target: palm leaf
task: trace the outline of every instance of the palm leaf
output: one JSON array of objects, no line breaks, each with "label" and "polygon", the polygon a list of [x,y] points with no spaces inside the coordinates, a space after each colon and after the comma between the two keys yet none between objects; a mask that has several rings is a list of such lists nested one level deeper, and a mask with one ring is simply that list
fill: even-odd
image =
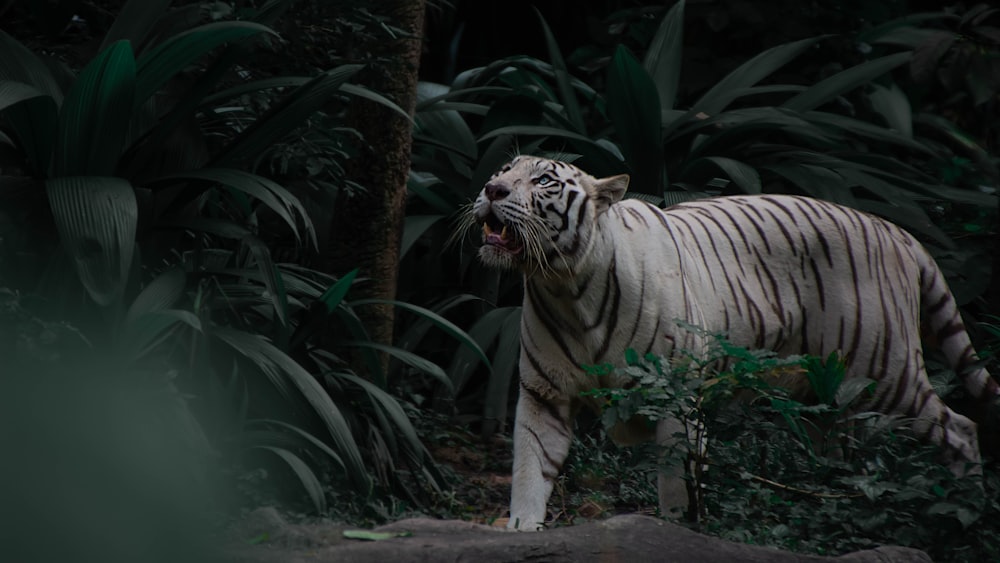
[{"label": "palm leaf", "polygon": [[363,299],[351,301],[351,306],[355,307],[373,304],[389,304],[412,312],[423,318],[427,319],[476,353],[477,356],[488,365],[490,363],[485,354],[475,341],[470,338],[467,333],[446,319],[435,313],[425,308],[408,303],[395,300],[379,299]]},{"label": "palm leaf", "polygon": [[873,109],[883,117],[890,128],[907,137],[912,137],[912,109],[908,99],[895,82],[889,88],[873,83],[873,89],[868,95]]},{"label": "palm leaf", "polygon": [[256,365],[267,377],[281,389],[287,388],[286,379],[294,385],[312,408],[312,410],[324,424],[346,467],[347,475],[355,485],[366,491],[370,488],[371,482],[362,460],[360,452],[346,421],[338,408],[315,378],[290,357],[262,337],[223,327],[214,327],[213,334]]},{"label": "palm leaf", "polygon": [[326,513],[326,504],[325,495],[323,488],[315,474],[303,460],[290,451],[282,448],[267,446],[254,446],[250,449],[257,449],[273,453],[286,463],[298,479],[312,502],[317,514],[321,515]]},{"label": "palm leaf", "polygon": [[661,128],[660,100],[656,86],[647,72],[624,46],[618,46],[609,69],[607,92],[606,96],[608,116],[615,129],[623,153],[633,172],[633,184],[641,191],[647,193],[658,193],[662,187],[663,159]]},{"label": "palm leaf", "polygon": [[67,95],[59,114],[59,131],[53,159],[53,176],[91,175],[114,175],[128,131],[136,84],[136,70],[134,58],[127,42],[119,41],[101,53],[84,68]]},{"label": "palm leaf", "polygon": [[50,96],[32,86],[19,82],[3,80],[0,84],[0,115],[9,123],[9,130],[17,141],[32,171],[38,176],[46,175],[56,135],[58,118],[57,102]]},{"label": "palm leaf", "polygon": [[819,82],[786,102],[781,107],[801,112],[813,109],[857,87],[868,83],[895,68],[904,64],[910,60],[911,56],[910,52],[894,54],[871,60],[844,70]]},{"label": "palm leaf", "polygon": [[297,197],[278,183],[259,175],[231,168],[206,167],[195,170],[190,170],[150,180],[146,183],[151,186],[182,180],[201,180],[220,184],[234,191],[243,193],[257,199],[281,218],[290,228],[297,238],[301,238],[297,222],[301,220],[313,246],[317,245],[315,231],[305,208]]},{"label": "palm leaf", "polygon": [[681,173],[682,180],[690,174],[700,174],[707,167],[716,168],[720,170],[746,193],[751,194],[759,194],[762,190],[762,183],[758,173],[754,167],[731,158],[715,156],[710,156],[697,159],[688,164]]},{"label": "palm leaf", "polygon": [[643,62],[643,66],[655,85],[659,98],[661,111],[674,108],[681,70],[681,58],[683,50],[683,25],[685,4],[684,0],[679,0],[666,14],[653,38]]},{"label": "palm leaf", "polygon": [[572,79],[554,36],[546,21],[539,10],[533,7],[542,28],[557,87],[559,92],[559,97],[566,112],[566,116],[574,131],[580,133],[585,132],[583,117],[572,84]]},{"label": "palm leaf", "polygon": [[753,86],[816,44],[827,36],[819,36],[776,46],[762,52],[732,71],[704,94],[692,105],[692,111],[713,115],[720,112],[739,96],[742,90]]},{"label": "palm leaf", "polygon": [[[288,328],[288,298],[281,278],[271,256],[269,247],[256,237],[251,236],[243,239],[243,243],[247,245],[261,274],[265,286],[267,290],[269,300],[281,325],[277,329],[283,333]],[[283,342],[287,343],[287,339],[281,338],[279,344]]]},{"label": "palm leaf", "polygon": [[121,40],[128,40],[134,48],[138,50],[158,21],[170,5],[171,0],[129,0],[121,9],[113,24],[104,37],[100,46],[99,50],[103,50],[115,42]]},{"label": "palm leaf", "polygon": [[135,239],[138,211],[133,188],[126,179],[91,177],[66,177],[51,179],[45,183],[49,201],[62,244],[74,261],[79,278],[93,300],[101,305],[108,306],[120,297],[130,271]]},{"label": "palm leaf", "polygon": [[138,59],[136,70],[137,82],[135,96],[135,107],[142,105],[165,84],[179,72],[213,49],[225,43],[262,33],[277,34],[268,27],[254,22],[226,21],[206,24],[174,36],[146,52]]},{"label": "palm leaf", "polygon": [[319,109],[332,97],[340,93],[344,83],[360,69],[362,65],[343,65],[321,74],[287,95],[262,117],[255,122],[229,145],[222,152],[215,160],[215,164],[223,166],[254,159],[262,152],[296,128]]},{"label": "palm leaf", "polygon": [[[509,394],[516,367],[519,361],[520,339],[521,307],[513,307],[502,322],[497,339],[497,345],[493,369],[488,380],[483,411],[484,422],[489,422],[496,427],[506,419]],[[487,428],[483,434],[490,432]]]},{"label": "palm leaf", "polygon": [[0,29],[0,52],[4,53],[0,60],[0,80],[18,82],[32,86],[53,99],[57,105],[61,105],[64,93],[57,80],[48,67],[40,58],[11,36]]},{"label": "palm leaf", "polygon": [[404,228],[400,248],[400,259],[404,258],[412,246],[432,226],[446,216],[440,215],[407,215],[405,219]]},{"label": "palm leaf", "polygon": [[451,381],[443,369],[436,364],[412,352],[395,346],[387,345],[371,341],[361,341],[350,340],[342,342],[342,345],[349,347],[355,347],[371,349],[388,354],[397,360],[435,378],[446,386],[451,391]]},{"label": "palm leaf", "polygon": [[172,306],[183,296],[186,285],[186,277],[184,271],[180,268],[173,268],[161,274],[143,288],[133,301],[127,313],[126,320],[133,319],[143,314],[164,310]]}]

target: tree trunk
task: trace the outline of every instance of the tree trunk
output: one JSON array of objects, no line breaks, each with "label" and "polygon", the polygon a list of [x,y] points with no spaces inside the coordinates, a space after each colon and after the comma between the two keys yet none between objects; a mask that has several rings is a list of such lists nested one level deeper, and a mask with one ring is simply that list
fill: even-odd
[{"label": "tree trunk", "polygon": [[[349,109],[348,124],[363,135],[362,153],[350,162],[347,171],[350,178],[365,188],[364,192],[341,196],[337,202],[324,259],[326,271],[339,276],[355,268],[359,268],[359,277],[368,278],[349,293],[351,298],[367,297],[393,299],[396,293],[400,241],[405,215],[405,200],[412,139],[412,123],[391,109],[363,99],[354,99]],[[425,8],[425,0],[387,0],[369,4],[374,15],[384,17],[389,25],[403,32],[392,38],[380,35],[375,39],[355,48],[370,57],[368,66],[357,77],[357,82],[389,98],[410,114],[414,112]],[[365,306],[357,311],[374,342],[388,344],[392,343],[394,315],[392,306]],[[359,361],[352,361],[359,373],[364,373]],[[389,357],[382,355],[383,372]]]}]

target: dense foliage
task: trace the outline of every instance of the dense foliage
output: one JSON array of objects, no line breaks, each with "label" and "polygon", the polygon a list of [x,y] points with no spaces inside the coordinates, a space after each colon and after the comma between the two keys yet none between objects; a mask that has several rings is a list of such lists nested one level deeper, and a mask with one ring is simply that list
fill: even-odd
[{"label": "dense foliage", "polygon": [[[13,411],[25,430],[20,446],[65,446],[63,412],[140,421],[135,434],[116,438],[123,452],[150,435],[177,445],[177,475],[165,475],[133,460],[137,479],[171,488],[174,478],[195,474],[213,485],[176,498],[202,510],[208,490],[225,491],[215,507],[280,502],[292,510],[371,521],[448,503],[452,493],[425,445],[448,419],[488,436],[509,429],[516,383],[520,313],[520,278],[481,269],[468,242],[452,240],[453,220],[498,166],[516,152],[561,156],[597,175],[630,172],[632,196],[663,204],[719,193],[801,192],[881,214],[914,232],[934,253],[971,320],[987,320],[1000,304],[997,205],[1000,87],[1000,11],[984,3],[943,8],[930,0],[653,3],[529,3],[428,2],[426,45],[415,116],[394,345],[372,342],[359,310],[384,302],[356,298],[363,273],[324,270],[319,259],[340,199],[369,189],[347,171],[367,141],[345,116],[360,98],[405,115],[395,103],[358,82],[373,58],[363,47],[400,32],[365,3],[315,0],[56,0],[0,3],[11,24],[0,38],[0,331],[15,366],[4,373],[3,387],[29,407]],[[761,388],[764,410],[718,410],[713,470],[707,473],[704,529],[729,537],[809,551],[837,552],[894,539],[908,521],[939,540],[942,555],[967,527],[983,534],[983,544],[956,557],[992,557],[996,480],[987,473],[987,498],[976,501],[896,432],[899,421],[863,417],[872,430],[845,462],[811,451],[793,421],[841,414],[774,402],[776,390]],[[588,498],[596,515],[609,505],[635,508],[647,503],[651,484],[627,455],[587,441],[567,479],[630,474],[611,494]],[[770,476],[726,471],[777,447]],[[148,419],[121,405],[136,396],[149,400]],[[160,434],[153,413],[178,421],[179,432]],[[71,466],[51,457],[49,478],[63,478]],[[91,438],[109,430],[99,424],[85,428]],[[48,396],[50,387],[83,392]],[[754,430],[737,436],[736,422]],[[879,520],[874,508],[892,505]]]},{"label": "dense foliage", "polygon": [[[935,561],[992,561],[1000,555],[1000,532],[994,523],[1000,514],[1000,478],[988,467],[982,476],[957,478],[940,462],[937,449],[918,442],[907,430],[912,420],[862,410],[874,382],[865,378],[844,380],[844,366],[836,353],[825,359],[810,357],[775,358],[773,354],[733,347],[719,337],[713,354],[673,366],[652,355],[643,359],[632,353],[619,373],[635,379],[637,385],[622,389],[596,389],[591,395],[606,399],[603,421],[606,428],[640,413],[655,421],[669,415],[685,422],[685,438],[660,455],[662,463],[686,465],[698,530],[729,539],[822,554],[836,554],[888,544],[906,545],[927,551]],[[773,384],[774,378],[792,371],[807,379],[818,402],[806,405],[791,398],[786,390]],[[615,368],[605,364],[589,368],[598,374]],[[942,391],[952,382],[940,377],[934,383]],[[716,365],[732,366],[720,372],[704,369]]]}]

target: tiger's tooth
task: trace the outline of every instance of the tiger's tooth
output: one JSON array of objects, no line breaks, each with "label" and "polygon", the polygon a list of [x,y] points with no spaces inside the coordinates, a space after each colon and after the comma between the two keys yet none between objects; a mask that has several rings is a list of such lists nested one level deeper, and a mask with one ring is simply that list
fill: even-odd
[{"label": "tiger's tooth", "polygon": [[488,236],[493,233],[492,229],[488,226],[488,224],[484,222],[482,226],[482,228],[484,236]]},{"label": "tiger's tooth", "polygon": [[508,231],[508,226],[504,225],[501,231],[500,235],[501,239],[507,239]]}]

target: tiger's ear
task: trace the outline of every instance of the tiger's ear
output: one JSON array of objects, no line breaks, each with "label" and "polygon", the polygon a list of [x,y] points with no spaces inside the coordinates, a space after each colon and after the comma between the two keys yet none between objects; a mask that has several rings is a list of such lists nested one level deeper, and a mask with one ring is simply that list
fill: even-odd
[{"label": "tiger's ear", "polygon": [[613,204],[621,200],[626,192],[630,178],[628,174],[621,174],[619,175],[598,179],[593,184],[593,193],[591,194],[595,201],[598,213],[601,213]]}]

